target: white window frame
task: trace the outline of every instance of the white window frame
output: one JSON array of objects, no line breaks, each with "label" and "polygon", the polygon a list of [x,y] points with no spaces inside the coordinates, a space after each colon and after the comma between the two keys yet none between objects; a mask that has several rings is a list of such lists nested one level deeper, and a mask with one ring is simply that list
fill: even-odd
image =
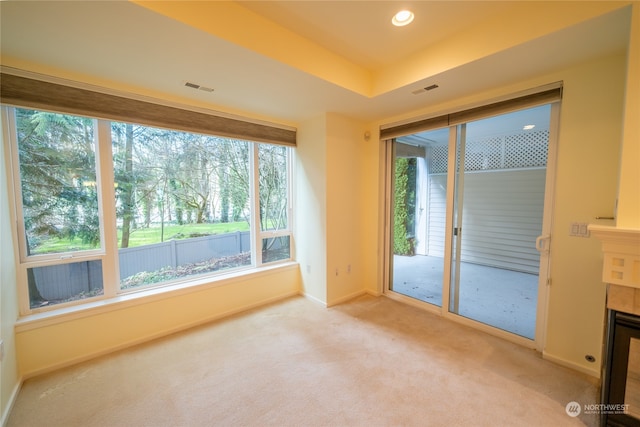
[{"label": "white window frame", "polygon": [[[247,141],[251,153],[249,160],[251,216],[251,265],[230,270],[223,270],[201,275],[167,281],[159,284],[124,290],[120,289],[115,197],[115,187],[104,183],[114,182],[111,130],[111,120],[94,119],[94,134],[96,150],[96,184],[98,188],[98,208],[101,219],[100,226],[100,248],[71,252],[66,252],[51,254],[27,255],[18,149],[15,108],[23,108],[2,105],[2,114],[7,168],[11,171],[8,184],[9,188],[12,222],[16,225],[14,232],[17,243],[16,251],[19,310],[21,316],[72,306],[76,306],[152,288],[168,287],[178,283],[182,285],[201,284],[204,279],[215,282],[217,276],[221,276],[232,271],[252,271],[264,266],[290,262],[296,257],[293,240],[293,162],[294,150],[287,146],[287,209],[288,219],[286,228],[274,231],[261,231],[259,217],[260,208],[259,187],[259,166],[258,147],[261,142]],[[40,308],[31,308],[28,290],[27,270],[33,268],[87,261],[100,260],[102,264],[103,295],[53,305]],[[261,249],[262,239],[278,237],[289,236],[290,247],[289,258],[263,263]]]},{"label": "white window frame", "polygon": [[253,203],[251,214],[251,221],[253,229],[256,231],[253,235],[252,244],[252,251],[255,246],[255,260],[256,268],[264,265],[262,258],[261,248],[263,239],[266,239],[289,236],[290,248],[290,258],[268,263],[291,261],[294,251],[293,245],[292,224],[293,218],[292,199],[293,193],[292,189],[293,163],[293,150],[289,147],[284,147],[287,151],[287,194],[287,227],[279,230],[262,230],[259,215],[260,210],[259,185],[259,143],[253,143],[250,159],[250,169],[254,171],[250,189],[251,199]]}]

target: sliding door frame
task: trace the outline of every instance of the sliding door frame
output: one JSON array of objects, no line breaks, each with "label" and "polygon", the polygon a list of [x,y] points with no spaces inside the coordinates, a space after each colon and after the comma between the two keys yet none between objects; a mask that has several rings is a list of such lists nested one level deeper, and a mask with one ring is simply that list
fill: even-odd
[{"label": "sliding door frame", "polygon": [[[393,200],[395,152],[395,135],[391,132],[389,138],[380,140],[384,147],[384,215],[383,286],[383,294],[387,296],[441,315],[445,318],[466,325],[525,347],[542,352],[545,347],[548,305],[548,296],[551,276],[550,249],[557,156],[557,149],[559,133],[560,100],[546,100],[538,105],[551,105],[543,216],[542,237],[543,246],[540,251],[540,265],[537,295],[535,335],[533,340],[459,315],[450,311],[451,292],[450,285],[452,278],[453,235],[454,227],[454,199],[457,174],[456,167],[458,125],[466,122],[457,122],[432,128],[449,128],[448,170],[453,172],[447,174],[447,188],[445,246],[442,297],[442,303],[440,307],[394,292],[390,288],[393,266],[392,256],[393,252],[391,235],[393,230],[393,217],[392,212]],[[495,113],[496,117],[508,111]],[[523,109],[515,107],[511,111]],[[418,132],[409,126],[413,132]]]}]

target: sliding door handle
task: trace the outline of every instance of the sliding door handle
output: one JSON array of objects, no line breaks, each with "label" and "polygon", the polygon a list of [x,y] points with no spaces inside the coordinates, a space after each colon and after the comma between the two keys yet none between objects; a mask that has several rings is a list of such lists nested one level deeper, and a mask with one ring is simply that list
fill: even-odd
[{"label": "sliding door handle", "polygon": [[541,235],[536,238],[536,250],[537,250],[542,254],[548,254],[550,249],[550,235]]}]

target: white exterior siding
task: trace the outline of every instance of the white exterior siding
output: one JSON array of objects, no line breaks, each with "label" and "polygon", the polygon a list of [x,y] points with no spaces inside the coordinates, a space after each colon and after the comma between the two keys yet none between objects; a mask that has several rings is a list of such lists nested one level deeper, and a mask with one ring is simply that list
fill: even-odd
[{"label": "white exterior siding", "polygon": [[[539,255],[535,247],[535,238],[541,234],[546,169],[541,168],[470,173],[465,173],[465,187],[462,232],[462,261],[509,269],[536,274],[539,268]],[[429,189],[430,199],[427,222],[428,235],[424,237],[427,243],[426,253],[431,256],[444,256],[445,211],[446,191],[446,174],[434,174],[429,176]]]}]

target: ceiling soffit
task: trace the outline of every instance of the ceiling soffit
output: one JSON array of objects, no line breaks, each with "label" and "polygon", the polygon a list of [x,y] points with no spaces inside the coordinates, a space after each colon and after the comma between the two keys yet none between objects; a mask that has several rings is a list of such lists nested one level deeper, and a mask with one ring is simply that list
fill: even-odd
[{"label": "ceiling soffit", "polygon": [[143,7],[253,51],[367,97],[371,94],[371,72],[341,56],[243,7],[235,2],[201,1],[160,2],[132,1]]},{"label": "ceiling soffit", "polygon": [[[358,35],[369,28],[370,34],[379,33],[390,39],[398,29],[392,28],[385,19],[383,23],[372,22],[366,27],[354,24],[353,33],[342,24],[341,31],[342,43],[336,41],[339,36],[328,32],[303,32],[294,24],[286,24],[294,13],[312,22],[322,2],[210,2],[193,1],[165,2],[132,1],[143,7],[288,65],[309,74],[369,98],[375,97],[544,36],[575,25],[624,6],[626,2],[501,2],[501,7],[471,21],[469,16],[460,13],[460,2],[418,2],[415,6],[422,9],[432,4],[441,8],[448,7],[447,14],[457,10],[461,20],[467,20],[468,26],[451,35],[402,58],[393,55],[394,45],[385,46],[394,61],[374,70],[343,56],[350,50],[341,48],[355,39],[357,43],[350,48],[354,58],[362,58],[367,54],[356,54],[370,49],[371,42]],[[329,2],[328,7],[334,14],[345,13],[340,22],[351,20],[356,23],[359,16],[380,17],[380,11],[398,7],[392,2]],[[364,61],[365,65],[372,66],[376,61]],[[282,18],[276,19],[279,13],[284,14]],[[486,2],[468,2],[472,5]],[[295,29],[308,36],[300,35]]]}]

